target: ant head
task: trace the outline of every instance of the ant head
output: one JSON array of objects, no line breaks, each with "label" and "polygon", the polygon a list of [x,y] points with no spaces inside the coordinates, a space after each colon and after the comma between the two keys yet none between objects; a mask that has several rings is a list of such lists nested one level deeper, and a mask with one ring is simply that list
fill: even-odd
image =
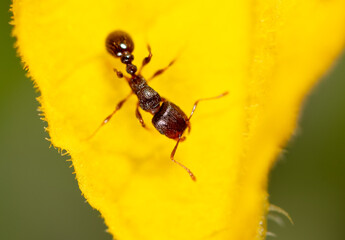
[{"label": "ant head", "polygon": [[106,48],[109,53],[115,57],[121,57],[121,61],[126,64],[131,62],[133,59],[133,55],[130,53],[132,53],[134,49],[134,45],[133,41],[129,35],[125,32],[117,30],[109,34],[106,40]]}]

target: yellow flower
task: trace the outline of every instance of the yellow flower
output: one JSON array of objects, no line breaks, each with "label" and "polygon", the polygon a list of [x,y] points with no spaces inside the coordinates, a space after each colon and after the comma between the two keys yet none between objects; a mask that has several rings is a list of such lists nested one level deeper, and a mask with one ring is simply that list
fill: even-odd
[{"label": "yellow flower", "polygon": [[[66,0],[13,0],[14,30],[19,51],[41,93],[40,103],[48,123],[52,144],[70,152],[81,191],[92,206],[99,210],[114,237],[120,240],[139,240],[265,239],[265,215],[268,208],[267,180],[268,172],[284,145],[293,133],[303,100],[314,84],[330,66],[344,45],[345,34],[345,1],[296,0],[228,1],[120,1],[100,0],[96,1]],[[138,66],[147,54],[146,44],[150,43],[153,53],[152,62],[144,69],[143,75],[147,77],[177,57],[176,63],[150,85],[166,98],[174,102],[188,113],[196,99],[216,95],[229,90],[229,95],[221,99],[200,103],[192,120],[192,132],[177,150],[176,159],[190,168],[199,179],[193,183],[183,169],[168,159],[175,142],[161,135],[151,127],[150,131],[143,129],[135,117],[136,98],[132,97],[114,117],[90,140],[84,141],[113,110],[117,102],[131,92],[126,81],[117,78],[112,68],[124,70],[123,65],[106,52],[104,42],[109,32],[119,29],[128,32],[135,40],[134,63]],[[145,122],[150,123],[152,115],[143,113]]]}]

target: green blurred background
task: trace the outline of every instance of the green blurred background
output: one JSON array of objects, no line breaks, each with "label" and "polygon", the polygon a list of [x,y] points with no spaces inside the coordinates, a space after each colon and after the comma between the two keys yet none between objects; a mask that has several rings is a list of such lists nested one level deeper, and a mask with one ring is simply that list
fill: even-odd
[{"label": "green blurred background", "polygon": [[[0,44],[1,54],[0,75],[0,182],[0,240],[63,240],[112,240],[111,236],[105,232],[106,227],[98,213],[87,204],[81,194],[69,163],[54,150],[45,139],[47,135],[42,127],[47,125],[40,120],[37,111],[38,104],[35,98],[39,95],[33,88],[32,82],[27,79],[13,48],[14,39],[10,37],[11,28],[8,24],[10,17],[9,8],[10,0],[1,0],[0,5]],[[285,240],[314,239],[312,240],[345,239],[345,82],[345,57],[343,57],[334,68],[316,88],[306,103],[298,133],[286,148],[286,152],[277,163],[271,174],[269,187],[270,201],[288,211],[295,223],[294,227],[283,217],[284,227],[269,219],[268,231],[275,233],[278,239]]]}]

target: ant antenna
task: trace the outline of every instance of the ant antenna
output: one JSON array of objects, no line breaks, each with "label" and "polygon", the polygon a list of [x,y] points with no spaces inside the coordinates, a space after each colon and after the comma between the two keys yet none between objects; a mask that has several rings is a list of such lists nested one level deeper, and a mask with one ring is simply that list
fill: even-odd
[{"label": "ant antenna", "polygon": [[172,152],[171,153],[170,159],[175,163],[177,164],[186,170],[190,176],[193,181],[196,181],[196,177],[195,176],[190,169],[185,166],[179,162],[174,159],[175,154],[180,141],[186,140],[185,139],[185,137],[181,137],[181,135],[179,135],[177,142]]},{"label": "ant antenna", "polygon": [[193,115],[195,110],[197,106],[200,101],[212,100],[220,98],[225,96],[228,95],[229,92],[227,91],[217,96],[213,97],[199,99],[195,102],[191,113],[188,119],[189,121]]}]

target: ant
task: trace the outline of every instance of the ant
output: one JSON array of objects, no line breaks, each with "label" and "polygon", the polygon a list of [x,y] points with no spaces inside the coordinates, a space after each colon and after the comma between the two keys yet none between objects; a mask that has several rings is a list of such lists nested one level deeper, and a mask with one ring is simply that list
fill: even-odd
[{"label": "ant", "polygon": [[152,114],[153,116],[152,123],[157,130],[162,134],[177,141],[177,142],[171,153],[170,158],[173,162],[185,169],[193,180],[196,181],[196,178],[190,169],[174,159],[175,154],[179,143],[185,140],[184,132],[188,127],[188,134],[191,128],[190,120],[193,115],[198,103],[201,101],[215,99],[222,97],[228,94],[227,92],[215,97],[199,99],[195,103],[189,117],[176,105],[162,97],[154,90],[147,83],[168,69],[173,64],[175,60],[171,61],[168,66],[157,71],[146,81],[141,74],[143,67],[149,63],[152,57],[151,49],[149,45],[148,46],[149,55],[143,59],[140,69],[137,72],[137,67],[131,62],[135,59],[132,53],[134,49],[134,44],[132,38],[125,32],[118,30],[109,34],[106,40],[106,48],[109,53],[116,58],[120,58],[121,62],[126,65],[126,72],[131,75],[128,77],[116,69],[114,69],[118,78],[125,78],[127,81],[131,89],[131,93],[117,104],[115,109],[110,115],[105,118],[101,124],[89,138],[92,138],[102,126],[109,122],[113,115],[119,110],[132,94],[135,94],[138,98],[138,102],[136,108],[136,116],[144,129],[146,126],[139,110],[139,106],[143,110]]}]

